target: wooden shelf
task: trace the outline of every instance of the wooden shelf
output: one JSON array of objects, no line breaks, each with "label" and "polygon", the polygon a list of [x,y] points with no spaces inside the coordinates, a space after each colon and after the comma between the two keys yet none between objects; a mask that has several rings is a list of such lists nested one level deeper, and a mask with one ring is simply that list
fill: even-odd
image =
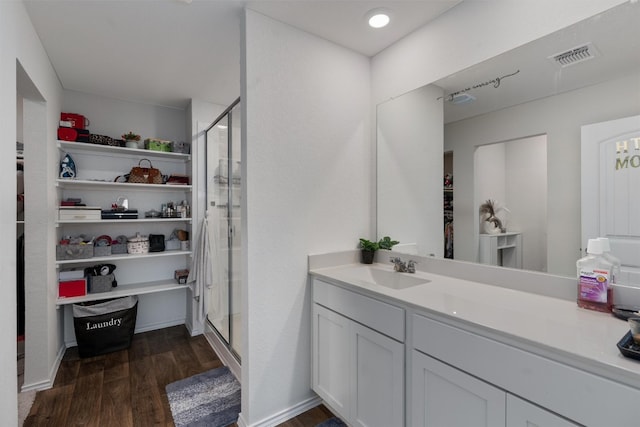
[{"label": "wooden shelf", "polygon": [[81,142],[71,142],[58,140],[57,143],[59,149],[67,151],[75,151],[94,152],[118,154],[129,156],[150,157],[158,159],[163,159],[184,161],[188,161],[192,158],[190,154],[157,151],[142,149],[136,149],[87,143]]},{"label": "wooden shelf", "polygon": [[107,262],[119,260],[145,259],[172,256],[178,256],[191,255],[192,251],[172,250],[174,251],[152,252],[145,254],[120,254],[88,258],[68,260],[57,260],[56,263],[57,266],[73,264],[87,264],[99,262]]},{"label": "wooden shelf", "polygon": [[188,288],[186,284],[179,284],[173,279],[169,280],[165,280],[141,283],[123,284],[119,285],[109,292],[95,293],[91,293],[84,296],[75,297],[57,298],[56,302],[57,308],[63,305],[71,304],[90,301],[96,301],[133,295],[139,295],[169,291]]}]

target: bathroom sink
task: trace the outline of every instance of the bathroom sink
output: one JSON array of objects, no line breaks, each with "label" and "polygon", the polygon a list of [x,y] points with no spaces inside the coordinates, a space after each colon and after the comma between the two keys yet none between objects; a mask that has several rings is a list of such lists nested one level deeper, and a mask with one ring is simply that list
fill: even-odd
[{"label": "bathroom sink", "polygon": [[422,277],[407,273],[401,273],[372,266],[359,266],[341,269],[340,274],[345,280],[349,280],[368,283],[393,289],[404,289],[429,283],[431,281]]}]

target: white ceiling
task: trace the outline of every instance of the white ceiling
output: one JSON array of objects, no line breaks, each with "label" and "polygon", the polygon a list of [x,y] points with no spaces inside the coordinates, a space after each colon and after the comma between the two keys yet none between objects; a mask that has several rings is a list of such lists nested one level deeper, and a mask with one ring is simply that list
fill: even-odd
[{"label": "white ceiling", "polygon": [[[244,5],[266,15],[371,57],[463,0],[392,0],[380,1],[358,0],[259,0],[255,1],[227,0],[142,0],[24,0],[29,15],[63,87],[68,90],[84,92],[120,99],[185,109],[191,97],[223,105],[229,104],[239,95],[240,61],[240,21]],[[365,15],[370,9],[385,7],[391,11],[392,22],[388,27],[376,31],[366,25]]]},{"label": "white ceiling", "polygon": [[[496,57],[434,83],[444,89],[446,95],[519,71],[516,75],[502,79],[497,89],[491,84],[467,91],[477,99],[470,104],[454,105],[448,102],[444,103],[445,122],[452,122],[514,105],[618,78],[640,70],[640,2],[625,3],[591,18]],[[562,68],[547,58],[589,42],[595,47],[598,53],[594,58]],[[631,90],[629,96],[640,97],[638,92]]]}]

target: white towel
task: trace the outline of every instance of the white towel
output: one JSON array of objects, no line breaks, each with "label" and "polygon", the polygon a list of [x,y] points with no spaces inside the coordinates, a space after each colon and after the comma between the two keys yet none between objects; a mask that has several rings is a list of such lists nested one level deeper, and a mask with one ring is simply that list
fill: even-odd
[{"label": "white towel", "polygon": [[202,222],[198,237],[197,242],[193,248],[193,255],[191,268],[187,280],[197,304],[196,314],[198,321],[202,322],[208,309],[207,304],[208,299],[205,294],[205,289],[210,289],[212,285],[213,275],[213,261],[211,258],[211,252],[207,218],[205,217]]},{"label": "white towel", "polygon": [[[214,312],[214,319],[227,314],[227,310],[222,309],[226,306],[226,284],[224,280],[224,267],[220,256],[219,219],[217,213],[214,209],[212,213],[207,212],[201,226],[194,252],[190,271],[187,281],[193,293],[193,297],[197,302],[197,319],[202,323],[211,308]],[[210,301],[213,305],[210,308]]]}]

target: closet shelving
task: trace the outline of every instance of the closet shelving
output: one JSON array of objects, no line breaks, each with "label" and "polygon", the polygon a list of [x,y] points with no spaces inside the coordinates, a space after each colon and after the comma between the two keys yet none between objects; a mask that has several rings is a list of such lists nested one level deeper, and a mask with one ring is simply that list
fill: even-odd
[{"label": "closet shelving", "polygon": [[104,189],[140,190],[143,191],[160,191],[165,192],[171,189],[181,191],[191,191],[191,185],[173,185],[151,184],[146,184],[130,183],[106,181],[74,179],[57,179],[57,186],[61,188],[79,188],[99,190]]},{"label": "closet shelving", "polygon": [[[171,200],[178,202],[185,200],[191,204],[192,185],[140,184],[113,181],[114,177],[125,173],[142,159],[150,159],[154,167],[158,167],[163,174],[180,174],[191,175],[191,155],[178,153],[125,148],[77,142],[57,141],[59,153],[68,153],[73,157],[78,169],[77,177],[73,179],[57,179],[58,196],[60,200],[70,197],[80,197],[88,205],[106,208],[120,195],[126,195],[131,202],[129,207],[138,209],[140,218],[132,219],[56,220],[58,236],[84,234],[95,236],[108,233],[112,236],[158,233],[168,235],[174,227],[185,229],[191,234],[192,219],[180,217],[162,218],[144,218],[144,211],[151,209],[159,209],[161,204]],[[140,295],[184,289],[187,285],[177,283],[172,274],[175,269],[189,268],[192,252],[188,250],[173,250],[141,254],[116,254],[82,259],[56,260],[56,269],[83,268],[96,264],[111,263],[116,265],[117,287],[108,292],[98,293],[89,293],[85,296],[57,298],[56,307],[82,302],[95,301],[133,295]]]},{"label": "closet shelving", "polygon": [[98,301],[105,299],[118,298],[133,295],[139,295],[162,292],[170,291],[178,289],[183,289],[186,285],[176,283],[174,280],[160,280],[156,281],[153,281],[127,284],[126,287],[123,286],[119,286],[111,291],[106,293],[87,294],[86,296],[77,297],[57,298],[57,306],[59,307],[63,305],[85,302]]}]

